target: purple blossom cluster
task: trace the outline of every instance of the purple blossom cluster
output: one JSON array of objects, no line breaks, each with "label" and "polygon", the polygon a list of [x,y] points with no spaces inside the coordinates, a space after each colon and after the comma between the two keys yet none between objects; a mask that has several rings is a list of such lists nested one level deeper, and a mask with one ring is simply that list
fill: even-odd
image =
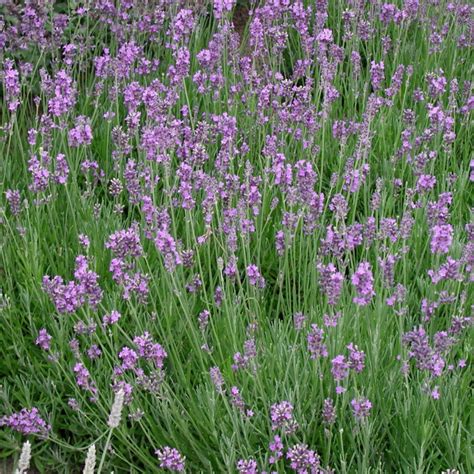
[{"label": "purple blossom cluster", "polygon": [[351,370],[357,373],[361,373],[365,366],[365,353],[352,343],[346,346],[349,352],[349,356],[347,357],[341,354],[338,355],[331,360],[331,373],[335,382],[337,383],[336,389],[336,393],[343,393],[347,390],[339,383],[348,378]]},{"label": "purple blossom cluster", "polygon": [[360,398],[351,400],[351,405],[353,412],[354,416],[358,421],[362,421],[370,415],[372,404],[368,399],[364,398]]},{"label": "purple blossom cluster", "polygon": [[51,430],[51,426],[44,421],[41,417],[38,409],[34,407],[30,409],[23,408],[19,413],[14,413],[8,416],[4,416],[0,418],[0,426],[10,428],[25,435],[36,434],[42,437],[47,437],[50,430]]},{"label": "purple blossom cluster", "polygon": [[[69,173],[69,166],[64,154],[60,153],[57,155],[54,162],[46,152],[42,151],[39,158],[35,155],[32,155],[28,162],[28,170],[31,175],[32,181],[28,189],[34,193],[38,193],[46,191],[51,182],[62,185],[66,185]],[[19,205],[15,204],[11,207],[14,209],[18,209]],[[20,198],[15,196],[13,202],[14,202]],[[15,211],[17,215],[20,211]],[[9,201],[12,202],[10,197]]]},{"label": "purple blossom cluster", "polygon": [[52,336],[47,333],[46,329],[42,328],[39,332],[35,342],[36,346],[37,345],[42,349],[49,352]]},{"label": "purple blossom cluster", "polygon": [[44,276],[42,284],[43,289],[51,299],[59,313],[72,313],[76,311],[85,304],[89,304],[91,308],[95,309],[101,301],[103,296],[103,292],[98,283],[99,278],[98,274],[89,269],[89,263],[87,257],[80,255],[76,258],[76,264],[74,274],[75,281],[70,281],[66,284],[61,276],[52,277]]},{"label": "purple blossom cluster", "polygon": [[114,256],[111,261],[109,269],[112,274],[113,280],[122,288],[123,294],[123,298],[127,300],[131,299],[132,295],[136,295],[138,300],[142,302],[146,301],[149,291],[149,276],[136,269],[137,264],[136,259],[143,255],[143,250],[141,245],[138,225],[134,224],[128,229],[118,231],[110,235],[105,247],[111,250]]},{"label": "purple blossom cluster", "polygon": [[314,451],[308,448],[307,444],[296,444],[288,450],[286,457],[289,461],[291,469],[299,474],[311,472],[317,472],[320,464],[320,460],[318,454]]},{"label": "purple blossom cluster", "polygon": [[133,399],[133,393],[135,389],[140,390],[158,395],[161,391],[165,376],[164,364],[168,354],[160,344],[154,341],[151,335],[147,331],[144,334],[133,338],[134,347],[123,346],[118,353],[118,358],[121,364],[114,367],[112,379],[115,392],[123,389],[125,404],[129,405]]},{"label": "purple blossom cluster", "polygon": [[375,294],[373,283],[374,283],[374,279],[370,263],[368,262],[361,262],[354,273],[351,278],[351,281],[355,288],[357,293],[357,295],[353,300],[355,304],[362,306],[368,305],[372,298]]},{"label": "purple blossom cluster", "polygon": [[328,299],[328,303],[332,305],[336,305],[340,297],[344,280],[343,275],[338,271],[333,263],[330,263],[326,265],[320,263],[316,266],[320,274],[320,284],[324,293],[325,293]]},{"label": "purple blossom cluster", "polygon": [[235,371],[241,369],[250,368],[256,371],[255,361],[257,354],[257,350],[255,342],[255,339],[251,338],[244,342],[244,349],[243,353],[238,352],[234,354],[233,358],[234,362],[231,368]]},{"label": "purple blossom cluster", "polygon": [[161,468],[167,470],[174,472],[184,472],[185,468],[185,459],[176,448],[172,448],[168,446],[158,449],[155,453],[157,455]]},{"label": "purple blossom cluster", "polygon": [[316,324],[312,324],[311,329],[308,334],[307,339],[308,349],[311,354],[311,359],[316,359],[320,357],[328,357],[328,352],[326,344],[323,343],[324,337],[324,333],[323,329],[320,329]]},{"label": "purple blossom cluster", "polygon": [[283,433],[290,434],[295,432],[298,428],[298,424],[293,417],[293,406],[290,402],[286,401],[282,401],[282,402],[271,405],[270,416],[272,424],[272,430],[282,430]]}]

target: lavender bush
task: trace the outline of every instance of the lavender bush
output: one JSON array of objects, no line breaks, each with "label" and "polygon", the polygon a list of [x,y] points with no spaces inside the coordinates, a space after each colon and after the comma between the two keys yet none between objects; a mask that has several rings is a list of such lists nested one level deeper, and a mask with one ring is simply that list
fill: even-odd
[{"label": "lavender bush", "polygon": [[0,178],[0,457],[14,459],[19,473],[31,466],[42,472],[319,473],[472,472],[472,330],[474,299],[474,161],[472,157],[474,7],[465,0],[330,1],[326,0],[118,0],[8,0],[0,2],[1,105]]}]

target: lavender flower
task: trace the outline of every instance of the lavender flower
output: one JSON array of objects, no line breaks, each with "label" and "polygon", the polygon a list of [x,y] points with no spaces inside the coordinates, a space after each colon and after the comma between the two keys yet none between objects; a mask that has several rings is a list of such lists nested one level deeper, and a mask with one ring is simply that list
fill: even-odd
[{"label": "lavender flower", "polygon": [[347,347],[350,353],[348,362],[349,368],[354,370],[358,373],[362,371],[364,368],[365,353],[363,351],[359,351],[357,346],[352,343],[350,343]]},{"label": "lavender flower", "polygon": [[283,456],[283,444],[280,437],[281,436],[275,435],[272,442],[269,444],[269,448],[272,454],[271,455],[269,459],[269,464],[274,464],[278,462]]},{"label": "lavender flower", "polygon": [[55,78],[51,83],[49,78],[43,75],[43,87],[45,90],[51,97],[48,103],[48,108],[51,114],[59,117],[69,112],[75,106],[77,92],[75,83],[65,70],[61,70],[56,73]]},{"label": "lavender flower", "polygon": [[322,288],[324,293],[327,295],[329,304],[334,305],[338,302],[342,290],[342,286],[344,281],[344,277],[336,268],[332,263],[325,265],[318,263],[317,268],[320,274],[320,284]]},{"label": "lavender flower", "polygon": [[290,468],[300,474],[311,472],[317,472],[320,464],[320,460],[318,454],[314,451],[308,448],[307,444],[296,444],[289,449],[286,456],[290,463]]},{"label": "lavender flower", "polygon": [[341,381],[348,377],[349,373],[349,365],[344,355],[338,355],[332,359],[331,363],[332,365],[331,372],[335,381],[339,383]]},{"label": "lavender flower", "polygon": [[448,252],[452,242],[453,234],[453,229],[451,225],[447,224],[443,224],[441,225],[437,225],[432,228],[431,242],[430,244],[432,253],[444,254]]},{"label": "lavender flower", "polygon": [[174,271],[175,267],[181,264],[182,260],[177,250],[176,242],[173,238],[166,230],[161,230],[157,232],[155,240],[155,244],[157,248],[161,253],[163,255],[165,268],[170,272]]},{"label": "lavender flower", "polygon": [[15,112],[19,106],[20,102],[19,98],[21,90],[19,76],[19,74],[16,68],[14,68],[14,62],[10,59],[6,59],[4,63],[3,80],[5,87],[6,95],[6,99],[8,104],[8,108],[10,112]]},{"label": "lavender flower", "polygon": [[359,265],[355,273],[352,275],[351,280],[352,284],[355,286],[358,296],[353,298],[354,303],[363,306],[367,305],[375,294],[373,287],[374,278],[372,272],[370,263],[366,262],[359,263]]},{"label": "lavender flower", "polygon": [[20,412],[7,416],[0,417],[0,426],[5,426],[25,435],[36,434],[46,438],[51,428],[41,417],[37,408],[33,407],[32,409],[23,408]]},{"label": "lavender flower", "polygon": [[244,350],[243,354],[239,352],[235,353],[233,357],[234,363],[232,366],[232,370],[236,371],[240,369],[250,368],[254,362],[257,355],[257,351],[255,343],[255,339],[251,338],[246,340],[244,344]]},{"label": "lavender flower", "polygon": [[293,406],[289,401],[285,401],[272,405],[271,408],[270,415],[272,423],[272,430],[277,430],[281,429],[284,433],[289,434],[293,433],[297,430],[298,426],[297,422],[293,419]]},{"label": "lavender flower", "polygon": [[210,376],[213,383],[216,389],[217,393],[221,394],[221,395],[225,393],[225,387],[224,389],[225,382],[222,374],[218,366],[210,368]]},{"label": "lavender flower", "polygon": [[127,257],[140,257],[143,253],[143,249],[140,240],[138,225],[134,224],[128,229],[118,231],[111,235],[105,245],[106,248],[111,249],[115,256],[122,258]]},{"label": "lavender flower", "polygon": [[145,332],[142,336],[138,336],[133,339],[134,344],[138,347],[138,356],[145,359],[153,362],[158,369],[162,369],[164,364],[164,359],[166,359],[168,355],[161,345],[158,343],[154,343],[149,333]]},{"label": "lavender flower", "polygon": [[323,422],[328,425],[334,424],[334,423],[336,419],[336,414],[333,402],[330,398],[324,400],[322,414]]},{"label": "lavender flower", "polygon": [[5,194],[7,200],[9,204],[12,215],[17,216],[20,214],[21,210],[21,198],[20,191],[18,190],[12,190],[8,189]]},{"label": "lavender flower", "polygon": [[90,123],[90,119],[84,116],[78,116],[76,119],[75,127],[69,131],[68,138],[69,146],[74,147],[78,147],[82,145],[90,145],[93,137]]},{"label": "lavender flower", "polygon": [[403,342],[410,347],[409,357],[415,359],[417,368],[421,370],[429,370],[434,377],[439,377],[444,370],[445,364],[443,357],[430,346],[428,336],[423,328],[419,327],[403,335]]},{"label": "lavender flower", "polygon": [[261,275],[257,266],[252,264],[247,267],[246,272],[247,270],[247,275],[250,285],[255,286],[259,288],[265,288],[265,280],[262,275]]},{"label": "lavender flower", "polygon": [[245,413],[245,408],[246,406],[239,389],[235,386],[232,386],[230,390],[230,398],[232,405],[234,405],[241,413]]},{"label": "lavender flower", "polygon": [[50,342],[52,338],[52,336],[47,333],[46,329],[42,328],[39,332],[36,340],[35,343],[37,345],[42,349],[46,351],[49,351],[50,347]]},{"label": "lavender flower", "polygon": [[316,359],[320,357],[327,357],[328,355],[327,347],[323,342],[324,338],[323,337],[324,333],[323,329],[320,329],[316,324],[312,324],[311,329],[307,337],[308,349],[311,354],[311,359]]},{"label": "lavender flower", "polygon": [[298,312],[293,315],[293,321],[295,329],[298,331],[302,330],[304,325],[306,321],[306,317],[303,313],[299,312]]},{"label": "lavender flower", "polygon": [[121,315],[118,311],[114,310],[112,310],[109,315],[108,313],[103,317],[102,322],[103,327],[105,327],[109,325],[113,325],[117,323],[121,317]]},{"label": "lavender flower", "polygon": [[214,9],[214,14],[217,19],[218,19],[222,18],[225,13],[228,12],[232,11],[233,8],[236,2],[236,0],[215,0],[213,1]]},{"label": "lavender flower", "polygon": [[353,414],[357,421],[362,421],[369,416],[372,407],[372,403],[368,399],[364,398],[359,398],[351,400],[352,411],[353,409]]},{"label": "lavender flower", "polygon": [[158,457],[160,464],[160,468],[175,472],[184,472],[185,468],[185,458],[177,449],[166,446],[162,448],[155,451],[155,453]]},{"label": "lavender flower", "polygon": [[246,460],[241,459],[236,463],[236,467],[239,474],[258,474],[257,463],[256,461],[252,459]]},{"label": "lavender flower", "polygon": [[383,62],[377,63],[375,61],[371,61],[371,65],[370,72],[372,84],[372,85],[375,91],[381,88],[381,83],[383,82],[384,78],[384,64]]},{"label": "lavender flower", "polygon": [[138,360],[138,356],[136,352],[128,347],[124,346],[121,350],[118,356],[122,361],[122,368],[125,370],[133,369],[136,365]]}]

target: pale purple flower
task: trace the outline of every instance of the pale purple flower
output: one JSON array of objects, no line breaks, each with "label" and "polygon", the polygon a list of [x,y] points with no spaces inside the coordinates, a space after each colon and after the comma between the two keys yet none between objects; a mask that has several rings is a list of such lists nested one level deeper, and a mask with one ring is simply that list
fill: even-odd
[{"label": "pale purple flower", "polygon": [[315,324],[312,324],[309,332],[307,337],[308,349],[311,355],[310,358],[313,359],[317,359],[320,357],[327,357],[328,355],[327,347],[324,343],[324,331]]},{"label": "pale purple flower", "polygon": [[230,400],[232,404],[233,405],[243,414],[248,417],[252,417],[254,415],[253,414],[252,410],[246,409],[246,405],[241,394],[237,386],[232,386],[230,390]]},{"label": "pale purple flower", "polygon": [[159,230],[156,235],[155,244],[157,248],[163,256],[165,268],[170,272],[174,271],[177,265],[182,264],[182,260],[178,252],[176,242],[172,236],[165,230]]},{"label": "pale purple flower", "polygon": [[9,204],[11,213],[12,215],[17,216],[20,214],[21,210],[21,198],[20,191],[18,190],[14,190],[8,189],[5,193],[6,198]]},{"label": "pale purple flower", "polygon": [[185,458],[177,449],[166,446],[162,448],[155,451],[155,455],[156,454],[160,463],[160,467],[167,470],[177,472],[184,472],[185,468]]},{"label": "pale purple flower", "polygon": [[430,277],[433,284],[437,284],[441,281],[447,280],[458,281],[462,281],[463,278],[460,271],[461,265],[461,261],[456,260],[448,256],[445,263],[441,264],[438,269],[431,269],[427,272]]},{"label": "pale purple flower", "polygon": [[349,357],[348,362],[349,368],[353,370],[358,373],[364,369],[365,354],[363,351],[359,351],[357,345],[351,343],[346,347],[349,351]]},{"label": "pale purple flower", "polygon": [[349,373],[349,365],[344,355],[338,355],[332,359],[331,363],[332,365],[331,372],[335,381],[339,382],[343,380],[348,377]]},{"label": "pale purple flower", "polygon": [[302,330],[304,326],[306,321],[306,317],[303,313],[299,312],[298,312],[294,314],[293,317],[294,328],[298,331]]},{"label": "pale purple flower", "polygon": [[290,463],[291,469],[295,471],[299,474],[312,473],[318,472],[320,461],[318,454],[314,451],[308,448],[307,444],[296,444],[289,449],[286,456]]},{"label": "pale purple flower", "polygon": [[79,244],[85,248],[86,249],[88,249],[90,245],[90,240],[88,236],[84,234],[80,234],[78,237]]},{"label": "pale purple flower", "polygon": [[56,73],[55,79],[51,81],[51,79],[43,75],[42,86],[50,97],[48,104],[48,109],[52,115],[59,117],[71,111],[76,103],[77,89],[72,77],[65,70],[61,70]]},{"label": "pale purple flower", "polygon": [[324,325],[327,327],[337,327],[338,322],[341,318],[343,314],[339,311],[332,314],[324,314],[323,317]]},{"label": "pale purple flower", "polygon": [[113,310],[108,314],[104,315],[103,319],[102,320],[102,325],[105,327],[109,325],[112,325],[117,323],[121,317],[121,315],[118,311],[114,310]]},{"label": "pale purple flower", "polygon": [[76,382],[79,387],[83,389],[92,393],[91,402],[96,400],[97,389],[95,386],[94,382],[90,380],[90,375],[89,371],[82,362],[77,362],[74,366],[73,370],[76,376]]},{"label": "pale purple flower", "polygon": [[353,302],[361,306],[367,305],[375,294],[373,287],[374,280],[370,263],[366,262],[359,263],[359,265],[355,273],[352,275],[351,280],[352,283],[355,287],[358,294],[357,296],[353,298]]},{"label": "pale purple flower", "polygon": [[25,435],[37,434],[43,437],[46,437],[51,429],[51,426],[46,423],[41,417],[37,408],[34,407],[30,409],[24,408],[19,412],[6,416],[0,417],[0,426],[5,426]]},{"label": "pale purple flower", "polygon": [[211,313],[207,310],[203,310],[198,316],[198,319],[199,327],[201,331],[205,331],[206,328],[209,322],[210,314]]},{"label": "pale purple flower", "polygon": [[247,270],[247,275],[250,285],[255,286],[259,288],[264,288],[265,286],[265,281],[264,277],[260,274],[258,267],[252,264],[247,267],[246,272]]},{"label": "pale purple flower", "polygon": [[435,386],[433,390],[431,392],[431,396],[434,400],[438,400],[440,397],[439,386]]},{"label": "pale purple flower", "polygon": [[148,332],[144,332],[144,334],[133,339],[134,344],[137,346],[138,352],[138,356],[146,360],[152,361],[157,368],[159,369],[163,368],[164,362],[168,355],[167,353],[159,343],[153,342],[151,336]]},{"label": "pale purple flower", "polygon": [[46,329],[42,328],[39,332],[38,336],[35,342],[39,347],[47,352],[50,348],[50,342],[52,338],[52,336],[47,333]]},{"label": "pale purple flower", "polygon": [[316,37],[316,40],[321,43],[326,43],[328,44],[333,42],[333,35],[332,30],[325,28],[318,33]]},{"label": "pale purple flower", "polygon": [[65,155],[61,153],[57,155],[56,160],[55,170],[53,176],[55,182],[62,185],[66,184],[68,178],[69,172],[69,166],[66,159]]},{"label": "pale purple flower", "polygon": [[277,430],[282,429],[286,434],[290,434],[296,431],[298,427],[297,423],[293,417],[293,405],[287,401],[282,402],[278,403],[271,406],[270,416],[272,423],[272,430]]},{"label": "pale purple flower", "polygon": [[269,447],[269,449],[272,453],[269,459],[269,464],[274,464],[278,462],[282,457],[283,455],[283,444],[280,437],[281,436],[275,435],[272,442],[270,442]]},{"label": "pale purple flower", "polygon": [[317,263],[317,268],[320,274],[319,281],[323,291],[328,297],[328,303],[331,305],[335,305],[339,300],[342,289],[344,278],[342,274],[338,271],[333,263],[329,263],[325,265],[321,263]]},{"label": "pale purple flower", "polygon": [[372,403],[368,399],[364,398],[357,398],[359,399],[352,399],[351,403],[352,408],[354,417],[359,421],[361,421],[368,417],[370,413],[372,407]]},{"label": "pale purple flower", "polygon": [[[403,335],[403,342],[410,348],[409,357],[415,359],[417,368],[421,370],[426,370],[430,371],[433,377],[439,377],[443,372],[445,366],[445,362],[442,356],[434,349],[430,345],[428,335],[425,330],[425,329],[420,326]],[[441,342],[439,339],[437,343]]]},{"label": "pale purple flower", "polygon": [[452,243],[453,237],[453,227],[449,224],[443,224],[439,225],[435,225],[432,229],[431,234],[431,240],[430,245],[432,253],[443,254],[448,253],[450,247]]},{"label": "pale purple flower", "polygon": [[35,193],[38,193],[46,190],[49,184],[51,174],[47,166],[47,161],[42,159],[40,162],[36,156],[32,156],[28,162],[28,170],[31,174],[32,178],[32,182],[29,187],[30,190]]},{"label": "pale purple flower", "polygon": [[243,354],[239,352],[235,353],[233,357],[234,363],[231,368],[235,371],[251,367],[251,366],[255,359],[257,355],[257,351],[254,337],[244,341],[244,349]]},{"label": "pale purple flower", "polygon": [[95,344],[93,344],[87,351],[87,353],[88,357],[92,360],[96,359],[100,357],[102,353],[101,349]]},{"label": "pale purple flower", "polygon": [[435,98],[441,95],[446,91],[446,87],[448,83],[446,79],[443,74],[444,74],[441,69],[436,73],[428,73],[426,77],[428,84],[428,90],[431,97]]},{"label": "pale purple flower", "polygon": [[236,2],[236,0],[213,0],[214,12],[214,14],[215,18],[219,19],[223,17],[226,12],[231,12]]},{"label": "pale purple flower", "polygon": [[5,59],[4,61],[3,82],[5,87],[6,97],[7,102],[9,111],[15,112],[20,104],[20,100],[19,99],[21,88],[19,76],[19,72],[17,70],[14,66],[14,61],[10,59]]},{"label": "pale purple flower", "polygon": [[177,13],[174,18],[171,30],[172,30],[173,42],[175,44],[179,44],[181,40],[188,38],[192,32],[195,23],[193,14],[192,10],[182,8]]},{"label": "pale purple flower", "polygon": [[210,369],[210,374],[211,380],[213,383],[218,394],[225,394],[225,387],[224,389],[225,382],[222,374],[219,368],[220,367],[215,366]]},{"label": "pale purple flower", "polygon": [[377,63],[375,61],[371,61],[371,65],[370,72],[371,80],[374,90],[379,90],[384,79],[384,64],[383,62]]},{"label": "pale purple flower", "polygon": [[224,297],[224,293],[223,289],[219,286],[217,286],[214,293],[214,300],[217,307],[220,307],[223,301]]},{"label": "pale purple flower", "polygon": [[127,257],[140,257],[143,253],[143,249],[140,241],[139,228],[137,224],[133,224],[130,228],[118,231],[110,235],[105,245],[105,247],[111,250],[115,256],[122,258]]},{"label": "pale purple flower", "polygon": [[245,460],[242,459],[238,461],[237,460],[236,467],[239,474],[258,474],[257,463],[254,459]]},{"label": "pale purple flower", "polygon": [[423,174],[419,176],[417,183],[417,190],[423,192],[428,191],[433,189],[436,184],[436,178],[435,176]]},{"label": "pale purple flower", "polygon": [[60,276],[56,276],[52,278],[44,275],[42,287],[45,292],[49,295],[56,307],[59,313],[73,313],[87,301],[92,308],[96,308],[102,299],[103,293],[98,283],[99,278],[98,274],[89,269],[89,263],[85,256],[81,255],[76,258],[76,265],[74,273],[75,281],[71,281],[66,284]]},{"label": "pale purple flower", "polygon": [[329,398],[328,398],[324,400],[323,405],[322,413],[323,423],[329,425],[334,423],[336,419],[336,412],[334,406],[333,400]]},{"label": "pale purple flower", "polygon": [[121,350],[118,356],[122,361],[122,367],[124,370],[131,369],[135,367],[138,360],[138,356],[136,352],[128,347],[124,346]]}]

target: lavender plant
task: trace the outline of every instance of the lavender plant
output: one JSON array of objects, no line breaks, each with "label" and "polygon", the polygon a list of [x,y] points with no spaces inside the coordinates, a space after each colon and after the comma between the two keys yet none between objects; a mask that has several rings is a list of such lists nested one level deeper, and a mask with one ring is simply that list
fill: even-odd
[{"label": "lavender plant", "polygon": [[1,107],[0,126],[0,397],[0,456],[14,460],[19,473],[33,466],[38,472],[96,472],[134,472],[319,473],[472,472],[472,331],[474,300],[474,161],[472,157],[472,86],[473,6],[462,0],[397,0],[392,3],[329,0],[119,0],[8,0],[0,2]]}]

